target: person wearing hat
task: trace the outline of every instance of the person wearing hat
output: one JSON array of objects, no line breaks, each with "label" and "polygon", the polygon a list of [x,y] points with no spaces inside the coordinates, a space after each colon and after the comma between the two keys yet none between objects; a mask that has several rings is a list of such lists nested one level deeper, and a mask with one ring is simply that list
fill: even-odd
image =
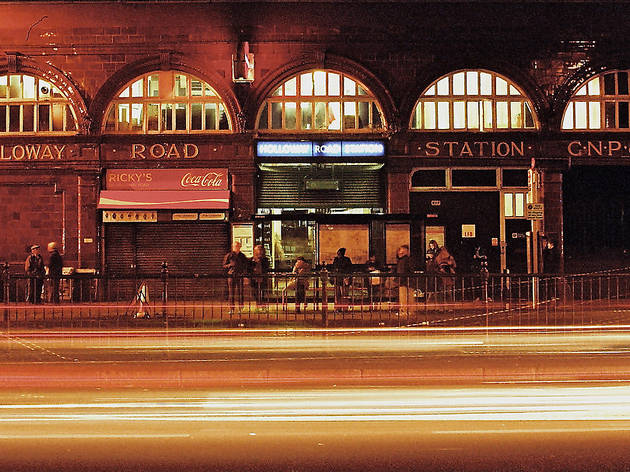
[{"label": "person wearing hat", "polygon": [[62,257],[58,251],[56,242],[49,242],[47,248],[49,254],[48,273],[51,286],[51,299],[52,303],[59,304],[60,280],[62,275],[63,261]]},{"label": "person wearing hat", "polygon": [[28,302],[35,304],[39,304],[42,302],[41,297],[45,272],[45,268],[43,259],[40,253],[40,246],[36,244],[31,246],[31,253],[26,260],[25,265],[25,270],[26,274],[29,278],[29,285]]}]

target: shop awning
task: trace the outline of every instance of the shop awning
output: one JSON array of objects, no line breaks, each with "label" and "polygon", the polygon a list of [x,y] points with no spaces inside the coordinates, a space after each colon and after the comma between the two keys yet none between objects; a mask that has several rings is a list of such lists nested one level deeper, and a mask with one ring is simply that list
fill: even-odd
[{"label": "shop awning", "polygon": [[100,194],[98,209],[144,209],[148,210],[155,209],[229,209],[230,199],[230,191],[207,190],[167,191],[146,191],[102,190]]}]

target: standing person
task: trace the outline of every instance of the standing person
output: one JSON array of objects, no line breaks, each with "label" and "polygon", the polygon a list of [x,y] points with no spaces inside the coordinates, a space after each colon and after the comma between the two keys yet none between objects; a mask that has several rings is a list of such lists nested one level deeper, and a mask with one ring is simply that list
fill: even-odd
[{"label": "standing person", "polygon": [[438,285],[435,274],[439,271],[436,262],[436,257],[439,252],[440,248],[436,240],[429,240],[429,246],[425,255],[425,261],[427,277],[426,282],[426,291],[427,293],[426,298],[427,302],[431,299],[435,300]]},{"label": "standing person", "polygon": [[300,256],[297,259],[292,271],[296,276],[296,299],[295,303],[296,309],[296,313],[301,313],[301,304],[304,303],[305,312],[307,306],[306,295],[306,291],[308,288],[309,283],[307,274],[310,272],[311,267],[304,257]]},{"label": "standing person", "polygon": [[347,298],[348,294],[348,290],[351,283],[350,273],[352,272],[352,263],[350,258],[345,255],[347,249],[342,247],[338,249],[337,254],[333,261],[331,268],[332,272],[338,275],[333,276],[335,288],[335,311],[348,311],[348,302]]},{"label": "standing person", "polygon": [[62,257],[58,251],[56,242],[48,242],[47,249],[49,253],[48,274],[50,279],[51,289],[51,299],[52,303],[59,304],[59,292],[60,280],[62,275],[63,261]]},{"label": "standing person", "polygon": [[31,246],[31,253],[27,258],[25,264],[25,271],[29,278],[29,288],[28,301],[33,304],[39,304],[42,302],[41,298],[45,273],[45,268],[43,259],[40,253],[40,246],[36,244]]},{"label": "standing person", "polygon": [[399,316],[408,316],[411,299],[409,291],[409,276],[411,272],[411,263],[409,255],[409,246],[405,244],[399,247],[397,253],[397,257],[396,272],[398,279],[399,303]]},{"label": "standing person", "polygon": [[252,271],[252,276],[251,281],[255,300],[258,308],[266,309],[267,301],[267,296],[269,281],[267,274],[270,268],[270,262],[265,253],[265,248],[261,245],[256,245],[253,250],[253,256],[251,261]]},{"label": "standing person", "polygon": [[364,278],[364,284],[367,290],[369,308],[371,310],[375,308],[380,297],[380,290],[381,282],[380,271],[374,255],[373,255],[365,262],[365,271],[369,276]]},{"label": "standing person", "polygon": [[547,274],[556,274],[560,272],[560,256],[555,240],[551,239],[546,239],[546,241],[544,244],[542,253],[543,263],[543,272]]},{"label": "standing person", "polygon": [[455,260],[444,245],[441,247],[435,258],[435,263],[440,276],[439,280],[441,284],[442,291],[446,302],[454,302],[453,291],[455,283],[454,277],[456,266]]},{"label": "standing person", "polygon": [[243,278],[247,271],[249,263],[248,259],[241,251],[241,242],[235,241],[232,246],[232,250],[225,255],[223,262],[223,267],[227,275],[228,295],[228,301],[230,305],[230,314],[233,313],[236,304],[240,313],[242,307],[244,298],[243,289],[244,282]]}]

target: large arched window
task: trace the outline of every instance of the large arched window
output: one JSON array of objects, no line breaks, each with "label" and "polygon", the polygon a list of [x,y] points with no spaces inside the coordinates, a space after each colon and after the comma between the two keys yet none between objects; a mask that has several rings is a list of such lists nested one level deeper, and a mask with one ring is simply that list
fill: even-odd
[{"label": "large arched window", "polygon": [[232,128],[224,103],[213,88],[203,81],[186,73],[175,71],[155,71],[137,78],[125,85],[117,94],[107,110],[104,131],[108,133],[201,133],[227,131]]},{"label": "large arched window", "polygon": [[0,75],[0,134],[15,134],[19,133],[38,134],[76,134],[78,130],[76,117],[69,99],[54,85],[42,78],[24,74]]},{"label": "large arched window", "polygon": [[577,90],[570,100],[565,110],[562,122],[562,130],[630,130],[630,111],[629,70],[604,72],[590,79]]},{"label": "large arched window", "polygon": [[374,95],[362,84],[342,73],[322,70],[312,70],[294,76],[287,80],[267,97],[259,113],[257,124],[258,130],[288,130],[308,132],[317,131],[354,132],[382,130],[384,125],[381,110]]},{"label": "large arched window", "polygon": [[411,122],[411,129],[438,131],[502,131],[536,129],[537,125],[531,102],[514,83],[496,73],[480,70],[455,71],[439,79],[430,85],[423,93],[415,106]]}]

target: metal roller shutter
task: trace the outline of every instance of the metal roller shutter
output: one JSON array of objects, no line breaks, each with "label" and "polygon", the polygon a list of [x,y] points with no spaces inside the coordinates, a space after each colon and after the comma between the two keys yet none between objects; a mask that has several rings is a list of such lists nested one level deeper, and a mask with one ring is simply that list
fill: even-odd
[{"label": "metal roller shutter", "polygon": [[106,272],[111,275],[119,277],[134,277],[136,261],[135,256],[135,233],[133,224],[105,224],[105,252]]}]

